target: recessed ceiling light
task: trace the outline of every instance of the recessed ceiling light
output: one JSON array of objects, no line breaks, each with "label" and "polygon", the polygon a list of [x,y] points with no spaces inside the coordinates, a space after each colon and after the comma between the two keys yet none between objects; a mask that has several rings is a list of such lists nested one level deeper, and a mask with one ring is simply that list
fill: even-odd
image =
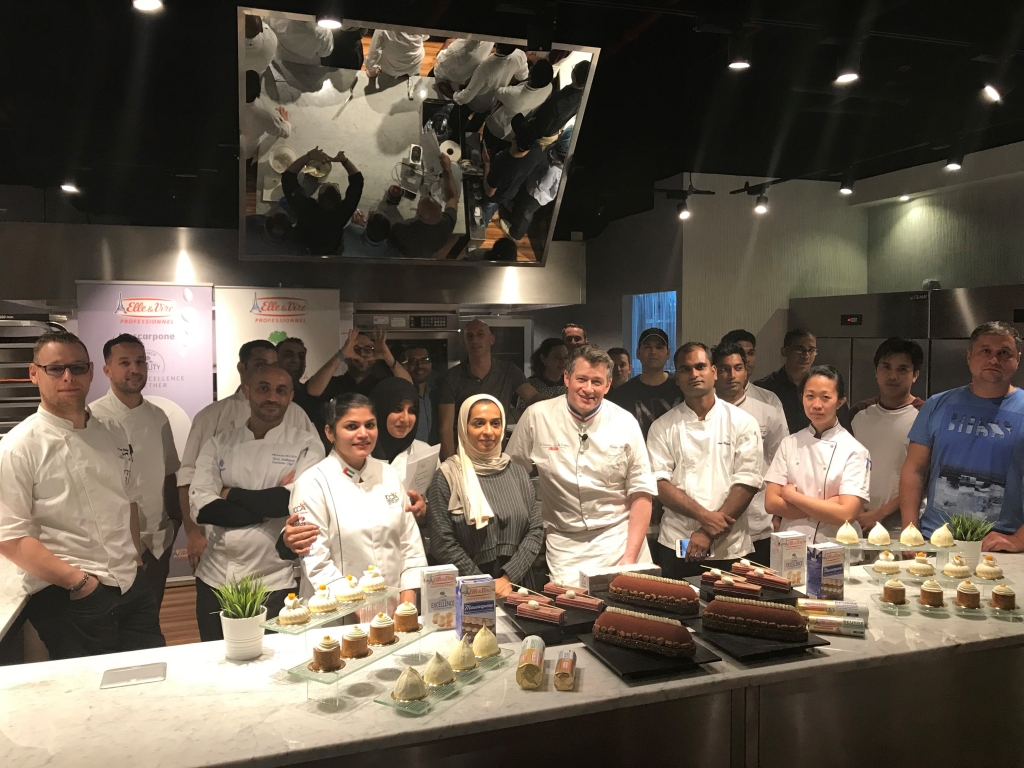
[{"label": "recessed ceiling light", "polygon": [[856,81],[860,78],[858,72],[848,71],[844,71],[838,75],[835,81],[838,84],[848,84]]},{"label": "recessed ceiling light", "polygon": [[730,69],[737,70],[744,70],[750,68],[750,64],[749,61],[743,60],[734,60],[728,65]]},{"label": "recessed ceiling light", "polygon": [[137,10],[144,12],[155,12],[160,10],[163,8],[163,4],[161,0],[133,0],[133,7]]},{"label": "recessed ceiling light", "polygon": [[61,184],[61,190],[69,194],[76,194],[80,191],[74,183],[70,182],[65,183]]},{"label": "recessed ceiling light", "polygon": [[1003,100],[1000,92],[996,87],[991,84],[986,84],[982,91],[985,98],[989,101],[995,103],[999,103]]},{"label": "recessed ceiling light", "polygon": [[331,30],[340,29],[344,18],[344,10],[342,0],[323,0],[320,11],[316,16],[317,23],[319,27]]},{"label": "recessed ceiling light", "polygon": [[686,220],[690,218],[691,214],[688,208],[686,201],[684,200],[677,205],[678,216],[680,220]]},{"label": "recessed ceiling light", "polygon": [[757,195],[754,211],[760,215],[767,213],[768,209],[768,199],[766,194]]},{"label": "recessed ceiling light", "polygon": [[906,194],[904,194],[899,197],[899,200],[905,202],[910,200],[910,196]]}]

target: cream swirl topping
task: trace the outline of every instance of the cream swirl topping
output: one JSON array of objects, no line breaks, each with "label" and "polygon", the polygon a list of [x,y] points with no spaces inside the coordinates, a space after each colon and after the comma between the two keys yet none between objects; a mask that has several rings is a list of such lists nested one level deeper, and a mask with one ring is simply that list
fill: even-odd
[{"label": "cream swirl topping", "polygon": [[367,637],[367,633],[358,626],[355,626],[345,634],[344,638],[351,641],[357,641]]},{"label": "cream swirl topping", "polygon": [[337,640],[329,636],[324,636],[322,640],[317,643],[316,649],[325,652],[329,652],[339,648],[340,644]]},{"label": "cream swirl topping", "polygon": [[385,627],[393,625],[393,619],[382,612],[379,612],[370,623],[370,626],[375,627]]},{"label": "cream swirl topping", "polygon": [[969,580],[964,580],[958,585],[957,590],[964,593],[978,593],[979,591],[978,587]]}]

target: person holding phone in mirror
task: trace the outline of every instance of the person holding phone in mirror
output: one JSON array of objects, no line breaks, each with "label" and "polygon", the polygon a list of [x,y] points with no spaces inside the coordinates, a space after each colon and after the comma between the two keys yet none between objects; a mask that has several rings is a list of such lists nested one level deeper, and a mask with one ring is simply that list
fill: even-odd
[{"label": "person holding phone in mirror", "polygon": [[[341,245],[344,229],[358,205],[362,193],[364,181],[361,173],[341,150],[333,158],[317,146],[295,159],[282,175],[281,179],[288,211],[295,224],[295,232],[309,254],[319,255],[336,253]],[[338,185],[331,183],[320,184],[316,199],[304,191],[297,176],[312,160],[324,163],[340,162],[348,175],[348,185],[343,198]]]}]

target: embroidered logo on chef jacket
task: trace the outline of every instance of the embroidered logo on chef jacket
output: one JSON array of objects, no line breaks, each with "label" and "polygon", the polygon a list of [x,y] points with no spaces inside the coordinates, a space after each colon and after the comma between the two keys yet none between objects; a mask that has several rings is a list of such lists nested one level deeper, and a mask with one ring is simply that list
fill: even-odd
[{"label": "embroidered logo on chef jacket", "polygon": [[570,446],[566,443],[555,443],[549,444],[541,442],[541,447],[546,449],[550,451],[557,451],[561,449],[565,449],[568,450]]},{"label": "embroidered logo on chef jacket", "polygon": [[271,460],[272,465],[285,466],[290,466],[294,465],[298,458],[298,455],[294,454],[290,454],[272,453]]},{"label": "embroidered logo on chef jacket", "polygon": [[225,461],[222,457],[218,462],[219,470],[223,472],[226,467]]},{"label": "embroidered logo on chef jacket", "polygon": [[400,499],[399,495],[393,492],[385,494],[385,499],[389,505],[393,505],[398,503]]}]

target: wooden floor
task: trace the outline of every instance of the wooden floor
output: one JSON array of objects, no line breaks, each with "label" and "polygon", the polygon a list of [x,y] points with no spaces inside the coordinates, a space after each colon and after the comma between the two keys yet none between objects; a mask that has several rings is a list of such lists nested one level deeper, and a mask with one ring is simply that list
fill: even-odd
[{"label": "wooden floor", "polygon": [[165,592],[160,614],[160,625],[168,646],[200,642],[199,634],[195,614],[195,588],[193,584],[176,586],[168,586]]}]

